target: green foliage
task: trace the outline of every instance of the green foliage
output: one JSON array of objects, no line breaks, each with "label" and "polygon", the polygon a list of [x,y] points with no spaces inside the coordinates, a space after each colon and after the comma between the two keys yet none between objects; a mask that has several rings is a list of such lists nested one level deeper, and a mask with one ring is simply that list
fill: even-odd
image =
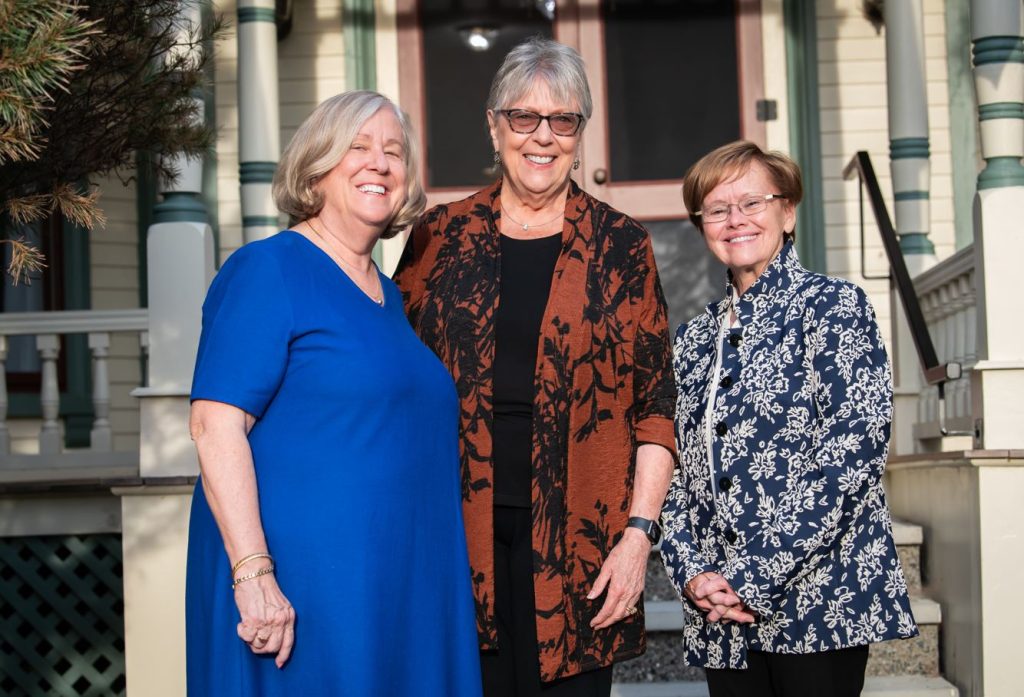
[{"label": "green foliage", "polygon": [[[199,24],[182,19],[200,0],[92,0],[88,3],[51,0],[0,0],[0,211],[20,223],[32,222],[59,210],[65,217],[88,228],[103,222],[96,189],[81,186],[92,178],[113,173],[129,181],[137,149],[198,158],[211,148],[214,133],[202,123],[202,90],[214,40],[222,33],[223,24],[218,17]],[[173,180],[172,158],[163,157],[158,165],[158,174]]]}]

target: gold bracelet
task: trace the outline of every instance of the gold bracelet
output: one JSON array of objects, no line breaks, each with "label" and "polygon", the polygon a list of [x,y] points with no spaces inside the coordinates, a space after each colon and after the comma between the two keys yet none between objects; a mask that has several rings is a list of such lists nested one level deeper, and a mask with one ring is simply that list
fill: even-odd
[{"label": "gold bracelet", "polygon": [[269,565],[271,566],[264,567],[250,574],[234,579],[232,585],[233,590],[240,584],[246,581],[252,580],[261,576],[274,572],[274,565]]},{"label": "gold bracelet", "polygon": [[235,563],[231,570],[231,576],[234,577],[240,567],[247,563],[256,559],[265,558],[270,560],[271,564],[273,564],[273,558],[267,553],[256,553],[247,556]]}]

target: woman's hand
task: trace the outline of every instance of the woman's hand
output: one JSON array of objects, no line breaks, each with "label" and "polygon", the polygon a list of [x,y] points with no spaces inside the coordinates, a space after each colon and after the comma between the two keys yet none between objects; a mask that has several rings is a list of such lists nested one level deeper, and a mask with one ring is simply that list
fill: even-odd
[{"label": "woman's hand", "polygon": [[644,588],[647,563],[650,554],[651,544],[643,532],[635,528],[627,528],[618,544],[612,549],[602,566],[600,573],[586,599],[593,600],[598,597],[607,589],[606,599],[599,613],[591,620],[590,625],[593,629],[603,629],[635,613],[636,607]]},{"label": "woman's hand", "polygon": [[704,572],[694,577],[687,582],[684,588],[684,593],[698,608],[707,613],[707,621],[712,622],[723,622],[734,621],[742,623],[754,623],[756,617],[733,590],[727,580],[719,574],[714,572]]},{"label": "woman's hand", "polygon": [[273,572],[237,585],[235,589],[235,599],[241,619],[237,626],[238,636],[249,645],[254,654],[276,654],[275,664],[281,669],[289,659],[295,640],[294,628],[296,615],[294,610],[279,588]]}]

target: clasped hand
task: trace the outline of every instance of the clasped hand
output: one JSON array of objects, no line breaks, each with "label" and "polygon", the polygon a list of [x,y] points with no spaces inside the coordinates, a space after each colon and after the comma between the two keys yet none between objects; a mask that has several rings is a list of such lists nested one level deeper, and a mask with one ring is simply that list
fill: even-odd
[{"label": "clasped hand", "polygon": [[756,618],[753,612],[746,606],[723,576],[715,572],[702,572],[685,583],[684,593],[698,608],[706,613],[708,622],[720,622],[727,623],[731,621],[742,623],[753,623]]}]

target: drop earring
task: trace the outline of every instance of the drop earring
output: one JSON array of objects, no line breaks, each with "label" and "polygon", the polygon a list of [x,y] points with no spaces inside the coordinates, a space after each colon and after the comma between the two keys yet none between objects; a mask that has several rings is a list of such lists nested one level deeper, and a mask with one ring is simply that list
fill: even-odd
[{"label": "drop earring", "polygon": [[494,151],[493,156],[493,164],[496,166],[500,166],[502,161],[500,153],[498,151]]},{"label": "drop earring", "polygon": [[577,171],[580,167],[580,162],[579,158],[575,158],[573,162],[572,169]]}]

